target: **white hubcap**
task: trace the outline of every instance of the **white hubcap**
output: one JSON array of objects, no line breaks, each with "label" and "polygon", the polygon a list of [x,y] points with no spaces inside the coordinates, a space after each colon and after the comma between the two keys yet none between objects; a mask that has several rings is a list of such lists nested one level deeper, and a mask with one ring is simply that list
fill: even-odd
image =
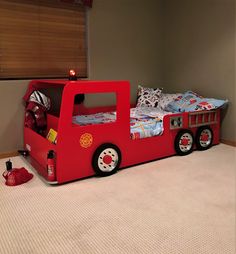
[{"label": "white hubcap", "polygon": [[193,139],[192,135],[188,133],[184,133],[181,137],[179,141],[179,147],[182,152],[188,152],[192,147],[193,143]]},{"label": "white hubcap", "polygon": [[98,165],[99,169],[103,172],[110,172],[115,169],[118,163],[119,156],[116,150],[112,148],[108,148],[104,150],[103,150],[100,154],[98,158]]},{"label": "white hubcap", "polygon": [[200,145],[203,147],[206,147],[210,145],[212,138],[212,134],[210,130],[208,129],[204,129],[201,133],[199,143],[200,141]]}]

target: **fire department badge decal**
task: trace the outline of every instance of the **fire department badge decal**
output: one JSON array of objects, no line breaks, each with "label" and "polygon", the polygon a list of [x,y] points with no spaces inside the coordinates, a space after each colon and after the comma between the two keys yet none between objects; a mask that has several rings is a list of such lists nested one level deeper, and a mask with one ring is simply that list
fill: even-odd
[{"label": "fire department badge decal", "polygon": [[93,138],[91,134],[89,133],[83,133],[85,134],[81,135],[80,139],[80,143],[81,147],[86,148],[90,147],[91,146],[93,142]]}]

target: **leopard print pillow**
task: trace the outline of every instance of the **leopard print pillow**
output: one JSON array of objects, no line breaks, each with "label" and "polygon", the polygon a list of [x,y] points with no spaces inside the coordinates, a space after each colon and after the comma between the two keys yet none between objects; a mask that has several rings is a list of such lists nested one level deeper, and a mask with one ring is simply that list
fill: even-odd
[{"label": "leopard print pillow", "polygon": [[144,106],[149,107],[157,107],[158,105],[159,100],[162,92],[162,88],[151,88],[139,86],[138,89],[137,103],[136,107],[140,107]]}]

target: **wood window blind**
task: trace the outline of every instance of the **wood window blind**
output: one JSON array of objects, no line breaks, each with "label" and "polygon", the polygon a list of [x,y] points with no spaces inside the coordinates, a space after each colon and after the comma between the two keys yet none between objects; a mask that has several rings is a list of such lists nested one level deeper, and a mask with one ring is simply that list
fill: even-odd
[{"label": "wood window blind", "polygon": [[70,4],[55,0],[48,1],[40,0],[10,0],[6,1],[0,0],[0,79],[21,78],[55,78],[66,77],[69,69],[75,69],[79,77],[87,77],[87,57],[86,34],[86,11],[85,7],[75,4]]}]

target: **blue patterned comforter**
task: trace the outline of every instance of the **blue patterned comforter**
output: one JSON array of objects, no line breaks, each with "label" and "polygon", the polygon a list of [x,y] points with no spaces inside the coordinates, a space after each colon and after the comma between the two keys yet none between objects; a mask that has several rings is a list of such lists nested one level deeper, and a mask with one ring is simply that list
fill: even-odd
[{"label": "blue patterned comforter", "polygon": [[[159,108],[143,107],[138,107],[136,108],[131,108],[130,113],[130,133],[131,139],[137,139],[155,136],[163,134],[163,118],[166,114],[172,114]],[[90,115],[81,115],[73,116],[73,123],[81,125],[81,126],[95,124],[102,124],[116,121],[116,112],[108,112],[104,113],[98,113]]]}]

